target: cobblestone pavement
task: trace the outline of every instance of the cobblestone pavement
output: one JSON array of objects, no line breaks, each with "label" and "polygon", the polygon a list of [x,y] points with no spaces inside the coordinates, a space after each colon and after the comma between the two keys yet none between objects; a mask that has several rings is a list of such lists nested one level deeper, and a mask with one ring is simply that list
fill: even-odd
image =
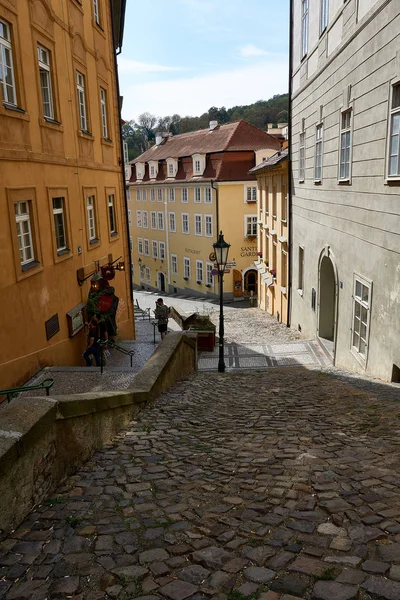
[{"label": "cobblestone pavement", "polygon": [[74,600],[128,599],[157,600],[242,600],[245,596],[262,600],[346,600],[400,600],[400,409],[398,388],[363,380],[361,390],[336,374],[299,368],[218,374],[200,373],[185,380],[145,409],[129,429],[120,433],[111,444],[98,453],[44,504],[37,507],[14,533],[0,544],[0,598],[8,600],[36,600],[70,598]]}]

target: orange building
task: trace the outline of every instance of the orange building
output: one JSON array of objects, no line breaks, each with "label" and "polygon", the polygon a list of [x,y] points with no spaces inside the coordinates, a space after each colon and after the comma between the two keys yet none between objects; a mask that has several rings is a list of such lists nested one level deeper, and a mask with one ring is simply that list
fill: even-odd
[{"label": "orange building", "polygon": [[90,287],[90,274],[98,274],[102,267],[117,260],[126,262],[126,271],[117,272],[111,283],[119,300],[117,319],[120,337],[133,337],[133,316],[128,237],[120,128],[119,98],[115,54],[122,44],[125,4],[123,0],[95,0],[82,3],[76,0],[0,0],[0,212],[0,245],[2,261],[0,327],[0,389],[20,384],[46,365],[82,365],[81,355],[86,343],[84,308]]}]

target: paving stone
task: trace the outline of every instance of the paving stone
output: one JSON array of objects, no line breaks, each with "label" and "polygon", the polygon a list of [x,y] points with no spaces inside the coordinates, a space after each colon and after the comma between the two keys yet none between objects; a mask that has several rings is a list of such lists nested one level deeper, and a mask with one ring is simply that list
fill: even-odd
[{"label": "paving stone", "polygon": [[358,589],[356,586],[352,586],[334,581],[318,581],[315,585],[312,592],[312,600],[355,600],[358,596]]},{"label": "paving stone", "polygon": [[384,546],[383,545],[378,548],[378,553],[379,557],[383,559],[386,562],[400,562],[400,543],[395,543]]},{"label": "paving stone", "polygon": [[232,558],[232,554],[219,547],[212,546],[196,551],[192,554],[193,561],[202,564],[202,565],[211,569],[216,569],[221,568],[225,564]]},{"label": "paving stone", "polygon": [[289,566],[289,570],[296,571],[317,577],[321,576],[321,575],[326,569],[326,564],[320,561],[315,559],[302,556],[298,556]]},{"label": "paving stone", "polygon": [[328,556],[324,558],[324,561],[329,563],[342,564],[354,567],[357,567],[362,561],[362,559],[358,556],[349,556],[340,555],[336,556]]},{"label": "paving stone", "polygon": [[398,565],[393,565],[390,569],[388,576],[391,579],[395,581],[400,581],[400,566]]},{"label": "paving stone", "polygon": [[242,550],[242,556],[249,559],[254,562],[259,566],[263,566],[268,558],[275,555],[276,551],[275,549],[269,546],[259,546],[257,547],[247,547]]},{"label": "paving stone", "polygon": [[246,579],[255,583],[260,583],[264,584],[272,580],[275,575],[275,571],[266,568],[260,567],[249,567],[244,570],[243,574]]},{"label": "paving stone", "polygon": [[198,586],[205,582],[209,575],[210,575],[210,571],[206,569],[199,565],[191,565],[183,569],[178,573],[179,579],[183,580]]},{"label": "paving stone", "polygon": [[53,582],[50,588],[50,597],[54,598],[59,597],[69,597],[80,592],[79,577],[64,577],[64,578],[56,580]]},{"label": "paving stone", "polygon": [[115,568],[111,572],[119,577],[122,577],[132,579],[132,580],[141,579],[148,573],[148,568],[140,567],[136,565],[126,565],[128,566],[123,566]]},{"label": "paving stone", "polygon": [[327,522],[319,525],[318,526],[317,531],[322,534],[329,535],[333,535],[339,537],[346,537],[346,530],[342,528],[336,526],[332,523],[331,522]]},{"label": "paving stone", "polygon": [[212,589],[219,591],[229,592],[234,586],[236,582],[236,575],[221,571],[217,571],[212,573],[208,579],[206,585],[207,588]]},{"label": "paving stone", "polygon": [[140,564],[145,564],[155,562],[164,561],[169,558],[169,554],[162,548],[156,548],[154,549],[145,551],[139,554],[139,560]]},{"label": "paving stone", "polygon": [[390,564],[377,561],[370,560],[366,560],[361,566],[362,570],[371,573],[384,575],[389,569],[390,568]]},{"label": "paving stone", "polygon": [[237,557],[230,560],[226,563],[223,565],[222,569],[227,572],[232,573],[236,573],[243,569],[248,563],[248,560],[245,560]]},{"label": "paving stone", "polygon": [[173,600],[183,600],[188,597],[193,595],[198,589],[193,585],[191,583],[179,580],[175,580],[162,587],[158,590],[162,595],[167,597]]},{"label": "paving stone", "polygon": [[349,538],[345,537],[337,537],[332,540],[332,541],[329,546],[330,549],[332,549],[345,552],[350,550],[352,546],[352,542]]},{"label": "paving stone", "polygon": [[303,577],[292,574],[286,574],[280,576],[274,580],[271,584],[270,589],[281,594],[286,593],[302,598],[304,595],[310,583],[308,579]]},{"label": "paving stone", "polygon": [[376,577],[371,577],[364,582],[361,587],[366,590],[375,598],[379,598],[381,600],[398,600],[400,597],[400,583]]},{"label": "paving stone", "polygon": [[[246,597],[255,595],[258,589],[258,585],[254,583],[250,582],[245,582],[237,588],[237,592],[239,592],[242,596]],[[278,598],[278,596],[275,597]]]},{"label": "paving stone", "polygon": [[271,591],[266,592],[261,594],[260,593],[259,600],[278,600],[279,596],[279,594],[275,592]]},{"label": "paving stone", "polygon": [[336,579],[337,582],[344,583],[352,585],[357,585],[363,582],[367,578],[367,574],[357,570],[349,568],[344,568]]}]

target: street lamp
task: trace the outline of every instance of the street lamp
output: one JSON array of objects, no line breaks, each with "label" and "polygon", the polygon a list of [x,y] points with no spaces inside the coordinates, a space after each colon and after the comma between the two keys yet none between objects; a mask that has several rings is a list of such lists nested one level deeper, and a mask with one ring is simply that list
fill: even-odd
[{"label": "street lamp", "polygon": [[219,278],[220,313],[219,320],[219,353],[218,372],[225,372],[224,351],[224,328],[223,305],[223,277],[228,257],[230,245],[225,241],[221,230],[217,242],[213,244],[215,257]]}]

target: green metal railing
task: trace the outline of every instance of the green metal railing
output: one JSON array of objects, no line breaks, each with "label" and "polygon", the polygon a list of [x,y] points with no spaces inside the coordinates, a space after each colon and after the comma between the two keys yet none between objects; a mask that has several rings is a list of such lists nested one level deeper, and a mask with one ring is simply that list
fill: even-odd
[{"label": "green metal railing", "polygon": [[46,396],[50,396],[49,395],[50,388],[54,385],[55,380],[50,378],[43,380],[40,384],[28,386],[23,386],[15,388],[11,388],[2,390],[0,390],[0,396],[6,395],[8,402],[17,397],[19,393],[36,390],[40,390],[45,389],[46,391]]},{"label": "green metal railing", "polygon": [[[98,340],[98,342],[102,350],[102,355],[103,353],[103,349],[107,346],[120,352],[121,353],[130,357],[130,365],[132,369],[132,363],[134,354],[134,350],[127,350],[109,340]],[[104,363],[103,356],[101,356],[101,373],[103,373]]]}]

